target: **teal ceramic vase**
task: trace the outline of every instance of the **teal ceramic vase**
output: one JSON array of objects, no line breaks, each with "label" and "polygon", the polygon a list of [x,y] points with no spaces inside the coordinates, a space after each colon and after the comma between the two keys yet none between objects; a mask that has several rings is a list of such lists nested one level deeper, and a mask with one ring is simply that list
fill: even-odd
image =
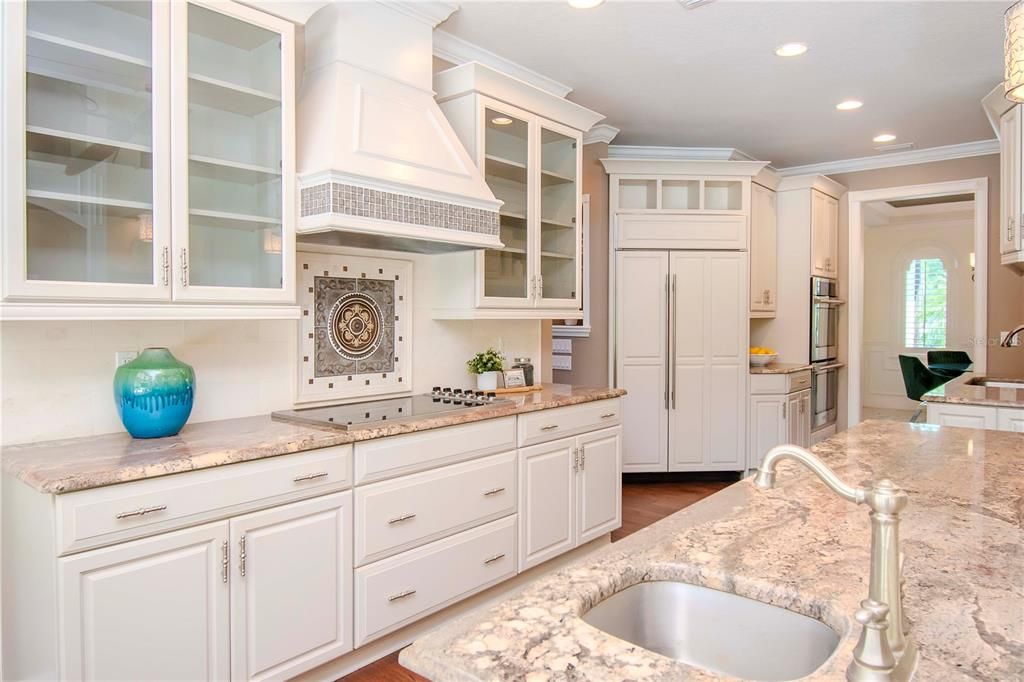
[{"label": "teal ceramic vase", "polygon": [[135,359],[117,368],[114,378],[114,398],[120,418],[127,431],[135,438],[158,438],[177,434],[186,422],[192,409],[195,390],[195,373],[191,366],[178,360],[165,348],[147,348]]}]

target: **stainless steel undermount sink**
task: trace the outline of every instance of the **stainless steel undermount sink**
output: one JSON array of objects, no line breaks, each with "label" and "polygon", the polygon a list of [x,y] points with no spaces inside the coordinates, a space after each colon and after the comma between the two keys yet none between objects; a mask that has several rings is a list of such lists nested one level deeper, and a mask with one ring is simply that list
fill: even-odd
[{"label": "stainless steel undermount sink", "polygon": [[1024,390],[1024,379],[1018,380],[1004,380],[991,379],[983,377],[976,377],[965,382],[969,385],[986,387],[991,388],[998,388],[1017,389]]},{"label": "stainless steel undermount sink", "polygon": [[734,594],[680,582],[661,581],[637,584],[611,596],[582,616],[584,621],[609,634],[670,658],[715,672],[740,678],[769,681],[791,680],[806,676],[821,667],[838,646],[839,636],[829,627],[817,620],[788,610]]}]

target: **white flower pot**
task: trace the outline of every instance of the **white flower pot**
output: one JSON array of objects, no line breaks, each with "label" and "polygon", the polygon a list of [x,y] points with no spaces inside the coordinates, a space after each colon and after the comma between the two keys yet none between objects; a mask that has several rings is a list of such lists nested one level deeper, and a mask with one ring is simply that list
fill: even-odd
[{"label": "white flower pot", "polygon": [[498,388],[498,380],[500,373],[499,371],[489,371],[477,375],[477,390],[486,391],[492,391]]}]

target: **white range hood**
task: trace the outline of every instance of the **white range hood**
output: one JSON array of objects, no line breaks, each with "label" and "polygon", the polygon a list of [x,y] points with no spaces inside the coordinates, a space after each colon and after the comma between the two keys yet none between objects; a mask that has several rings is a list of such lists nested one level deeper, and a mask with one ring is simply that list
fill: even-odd
[{"label": "white range hood", "polygon": [[297,161],[300,196],[299,241],[428,253],[500,247],[498,210],[502,202],[496,199],[435,101],[432,86],[432,29],[458,8],[454,4],[427,2],[335,2],[315,12],[305,26],[305,66],[297,107]]}]

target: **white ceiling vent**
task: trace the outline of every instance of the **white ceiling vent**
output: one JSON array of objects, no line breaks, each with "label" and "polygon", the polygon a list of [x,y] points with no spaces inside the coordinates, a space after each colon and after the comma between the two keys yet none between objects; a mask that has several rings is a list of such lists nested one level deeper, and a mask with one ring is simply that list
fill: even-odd
[{"label": "white ceiling vent", "polygon": [[915,145],[911,142],[903,142],[905,143],[887,144],[873,146],[876,152],[888,152],[907,151],[913,149]]}]

